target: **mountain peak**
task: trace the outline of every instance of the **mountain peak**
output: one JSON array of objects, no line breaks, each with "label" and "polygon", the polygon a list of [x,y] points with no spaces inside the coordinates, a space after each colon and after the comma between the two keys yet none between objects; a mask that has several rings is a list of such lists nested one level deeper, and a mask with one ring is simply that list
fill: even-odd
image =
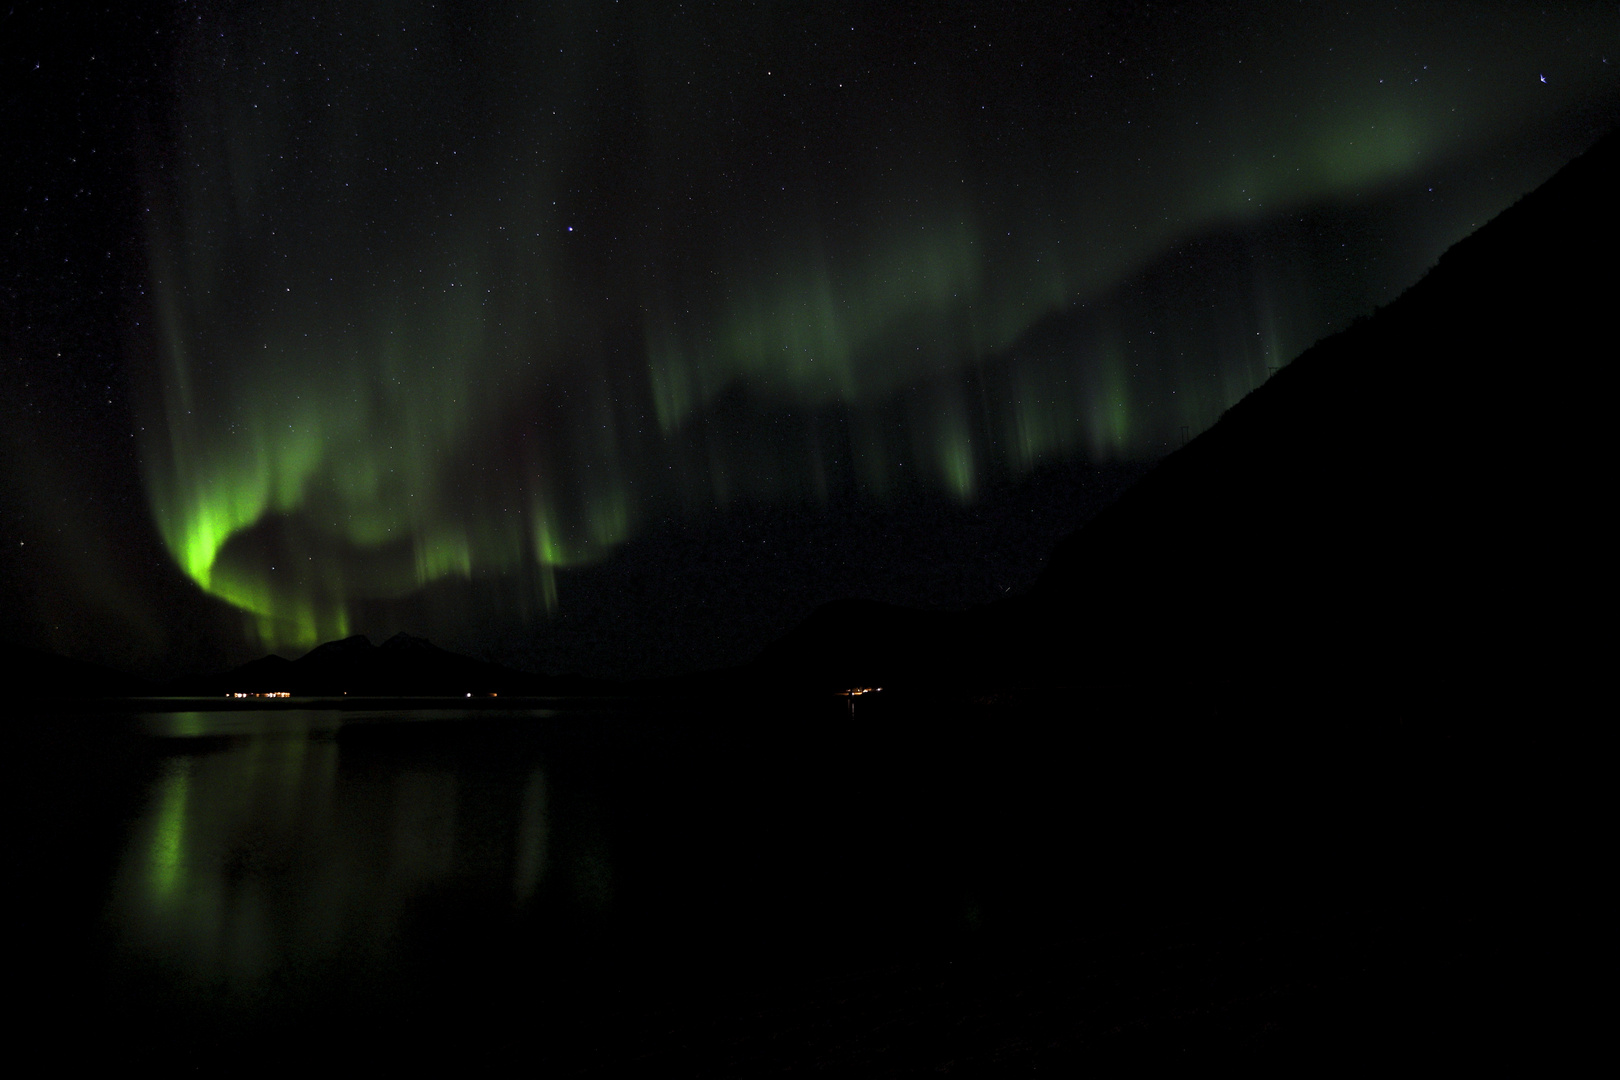
[{"label": "mountain peak", "polygon": [[398,632],[386,640],[379,648],[386,650],[397,651],[409,650],[418,652],[427,650],[440,651],[437,646],[426,639],[414,636],[404,632]]},{"label": "mountain peak", "polygon": [[448,651],[423,638],[399,632],[377,647],[363,634],[324,643],[294,662],[267,656],[218,676],[190,681],[177,689],[187,693],[214,694],[264,690],[287,691],[300,696],[321,695],[466,697],[495,693],[522,693],[554,688],[558,685],[545,679]]},{"label": "mountain peak", "polygon": [[353,655],[368,652],[375,648],[365,635],[355,635],[347,638],[324,643],[311,650],[301,659],[322,658],[344,655]]}]

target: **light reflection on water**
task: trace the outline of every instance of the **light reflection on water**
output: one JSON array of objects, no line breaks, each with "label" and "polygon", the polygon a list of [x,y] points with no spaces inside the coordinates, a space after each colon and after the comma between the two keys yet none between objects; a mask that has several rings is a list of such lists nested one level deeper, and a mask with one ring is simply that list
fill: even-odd
[{"label": "light reflection on water", "polygon": [[[190,738],[248,736],[280,737],[302,733],[331,735],[346,727],[383,723],[391,725],[486,719],[493,715],[487,711],[445,708],[398,711],[372,711],[341,709],[238,709],[146,713],[140,717],[141,730],[148,735],[167,738]],[[558,710],[547,708],[505,710],[497,715],[506,718],[540,720],[558,715]]]},{"label": "light reflection on water", "polygon": [[100,937],[82,955],[102,970],[106,1010],[140,1033],[177,1022],[217,1034],[215,1046],[271,1032],[317,1030],[330,1018],[413,1034],[423,1023],[452,1033],[504,1014],[531,1040],[583,1044],[605,1037],[616,1016],[730,995],[765,978],[784,982],[999,924],[982,889],[1024,858],[1005,830],[983,821],[978,768],[907,738],[849,741],[825,726],[763,740],[646,709],[584,703],[547,710],[403,712],[288,709],[151,714],[125,729],[131,762],[116,818],[116,846],[100,882]]},{"label": "light reflection on water", "polygon": [[[151,783],[144,810],[128,830],[106,913],[119,948],[138,962],[155,963],[185,984],[251,993],[268,979],[386,958],[411,932],[416,913],[449,891],[518,909],[536,900],[549,870],[548,784],[537,746],[520,738],[502,738],[495,754],[447,753],[439,743],[394,745],[398,730],[451,720],[479,724],[479,718],[449,711],[409,714],[409,718],[291,709],[274,712],[185,712],[147,716],[145,730],[174,738]],[[341,737],[357,730],[381,731],[394,723],[377,745]],[[551,714],[540,712],[502,718],[507,728]]]},{"label": "light reflection on water", "polygon": [[[883,725],[830,708],[807,723],[753,711],[728,726],[592,702],[569,711],[373,714],[284,710],[147,717],[51,715],[24,726],[13,779],[22,801],[17,981],[29,990],[20,1030],[55,1046],[79,1040],[118,1068],[140,1058],[210,1073],[254,1062],[306,1069],[337,1041],[353,1066],[373,1065],[378,1046],[419,1073],[432,1061],[516,1064],[563,1076],[572,1063],[595,1069],[636,1023],[652,1038],[702,1029],[713,1016],[764,1017],[755,996],[774,994],[788,1014],[808,1002],[816,1024],[857,999],[871,972],[892,965],[934,985],[936,957],[1059,957],[1054,986],[1094,955],[1134,956],[1140,942],[1213,928],[1222,941],[1350,904],[1408,903],[1410,881],[1451,879],[1458,861],[1435,863],[1433,836],[1453,836],[1451,819],[1427,822],[1416,809],[1436,806],[1430,778],[1455,765],[1450,740],[1391,771],[1383,740],[1333,742],[1335,758],[1274,728],[1245,737],[1229,728],[1178,750],[1173,739],[1058,742],[976,726]],[[1276,745],[1308,747],[1313,756],[1279,757]],[[713,1045],[730,1054],[728,1029],[714,1028]]]}]

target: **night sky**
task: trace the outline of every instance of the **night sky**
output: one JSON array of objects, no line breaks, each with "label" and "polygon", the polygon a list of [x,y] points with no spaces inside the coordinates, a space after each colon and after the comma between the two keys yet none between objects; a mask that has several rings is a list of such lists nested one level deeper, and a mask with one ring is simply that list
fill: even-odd
[{"label": "night sky", "polygon": [[1026,582],[1034,564],[998,549],[1035,516],[1051,531],[1097,491],[1175,448],[1307,346],[1409,286],[1450,245],[1548,176],[1620,117],[1620,6],[1611,3],[827,4],[823,3],[176,3],[143,15],[116,5],[23,5],[0,17],[5,145],[0,273],[0,589],[8,639],[152,674],[180,672],[357,633],[408,632],[525,666],[625,676],[737,661],[820,599],[889,582],[896,602],[967,605]]}]

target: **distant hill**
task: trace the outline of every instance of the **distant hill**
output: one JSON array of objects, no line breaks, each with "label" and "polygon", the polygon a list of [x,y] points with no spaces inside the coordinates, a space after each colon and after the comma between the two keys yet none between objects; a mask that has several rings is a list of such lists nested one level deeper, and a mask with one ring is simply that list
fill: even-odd
[{"label": "distant hill", "polygon": [[1411,712],[1515,695],[1558,695],[1572,671],[1595,657],[1595,642],[1573,614],[1596,589],[1602,496],[1594,488],[1597,432],[1586,404],[1614,353],[1615,256],[1620,250],[1620,137],[1612,135],[1446,254],[1422,280],[1391,304],[1303,353],[1055,550],[1042,577],[1024,597],[946,618],[874,605],[830,605],[761,656],[751,669],[758,677],[809,684],[876,681],[983,691],[1011,685],[1064,687],[1119,699],[1286,709],[1292,701]]},{"label": "distant hill", "polygon": [[581,679],[540,677],[450,652],[423,639],[400,632],[377,646],[361,635],[322,644],[296,660],[269,655],[219,675],[187,680],[165,688],[168,693],[218,697],[230,693],[290,693],[297,696],[463,696],[467,695],[576,693],[589,691],[591,684]]}]

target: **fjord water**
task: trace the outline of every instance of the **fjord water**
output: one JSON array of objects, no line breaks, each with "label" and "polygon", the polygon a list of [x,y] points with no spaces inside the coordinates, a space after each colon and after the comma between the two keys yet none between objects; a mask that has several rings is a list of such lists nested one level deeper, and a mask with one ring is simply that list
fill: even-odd
[{"label": "fjord water", "polygon": [[[1428,753],[1371,759],[1348,734],[1302,740],[1223,729],[1201,737],[1144,721],[1130,740],[1030,716],[994,725],[811,711],[720,725],[656,708],[570,703],[512,710],[283,710],[40,717],[14,765],[25,803],[23,952],[40,1030],[94,1032],[73,1054],[234,1067],[337,1053],[346,1061],[546,1063],[564,1071],[711,1013],[737,1016],[853,972],[947,964],[987,948],[1022,957],[1018,971],[1133,950],[1345,918],[1361,927],[1396,903],[1410,916],[1468,856],[1453,801],[1432,802]],[[1061,1000],[1086,972],[1066,970],[1034,979]]]},{"label": "fjord water", "polygon": [[612,1025],[729,988],[916,949],[971,928],[983,917],[967,857],[973,796],[926,751],[904,764],[854,744],[774,743],[740,752],[733,742],[651,712],[574,706],[560,708],[380,712],[303,710],[174,712],[115,718],[47,717],[55,732],[36,749],[29,815],[39,815],[41,970],[66,1003],[135,1052],[204,1058],[245,1040],[269,1054],[339,1031],[361,1041],[406,1039],[439,1053],[507,1053],[514,1042],[566,1057],[580,1040],[610,1038]]}]

